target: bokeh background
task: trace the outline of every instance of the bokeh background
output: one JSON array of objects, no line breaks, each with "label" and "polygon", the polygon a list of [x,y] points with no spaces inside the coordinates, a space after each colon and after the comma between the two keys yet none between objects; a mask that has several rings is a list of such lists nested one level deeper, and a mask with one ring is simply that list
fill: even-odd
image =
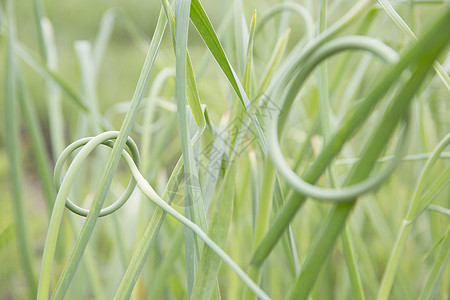
[{"label": "bokeh background", "polygon": [[[94,44],[103,15],[112,9],[119,11],[124,18],[115,24],[112,37],[105,51],[97,79],[97,96],[100,113],[109,117],[112,127],[119,129],[125,113],[110,113],[114,104],[129,101],[132,97],[161,6],[158,1],[44,0],[45,13],[53,26],[58,58],[57,73],[77,91],[82,90],[82,79],[74,45],[82,39]],[[377,208],[369,208],[374,214],[358,213],[355,222],[366,227],[359,228],[359,243],[368,247],[368,258],[372,260],[375,279],[380,277],[389,254],[385,241],[392,241],[405,213],[423,163],[423,161],[402,164],[391,179],[376,195],[365,196],[364,200],[381,199]],[[5,132],[10,129],[0,122],[0,300],[28,299],[27,288],[18,255],[7,155],[5,149]],[[127,256],[131,254],[142,228],[139,222],[147,222],[153,209],[151,205],[148,211],[140,211],[138,198],[135,203],[128,203],[113,221],[100,220],[90,247],[94,253],[107,297],[111,296],[120,279],[123,266],[114,265],[122,253],[117,250],[116,233],[110,226],[117,226],[125,241]],[[20,150],[23,178],[23,194],[35,270],[39,270],[41,256],[47,230],[49,217],[37,172],[29,135],[21,118],[20,123]],[[188,44],[198,82],[202,103],[206,104],[212,122],[217,125],[233,99],[232,91],[195,29],[191,24]],[[429,79],[420,98],[426,103],[425,114],[424,135],[413,140],[412,153],[429,152],[441,137],[450,131],[450,100],[448,91],[435,76]],[[429,256],[430,246],[440,238],[441,231],[430,234],[430,219],[424,218],[419,221],[405,251],[404,272],[410,276],[407,286],[413,287],[423,282],[432,261]],[[152,183],[161,191],[181,151],[176,122],[161,112],[164,126],[170,126],[167,137],[159,137],[159,130],[154,133],[155,142],[163,146],[150,173]],[[238,29],[234,24],[233,1],[209,0],[202,4],[219,34],[221,41],[232,64],[242,73],[236,54],[235,36]],[[54,164],[57,155],[52,151],[44,82],[41,76],[18,59],[30,97],[34,104],[50,161]],[[313,294],[313,299],[347,298],[350,294],[349,283],[339,275],[346,267],[339,244],[327,268]],[[13,5],[17,39],[34,57],[39,58],[39,48],[34,7],[31,1],[15,0]],[[291,118],[293,138],[287,141],[287,153],[301,146],[312,123],[300,116],[316,116],[318,91],[313,77],[304,94],[306,110]],[[401,53],[410,42],[408,37],[381,10],[366,35],[377,38]],[[441,0],[409,7],[408,1],[392,1],[397,4],[396,8],[418,35],[440,11]],[[159,262],[173,245],[170,238],[180,226],[173,219],[164,224],[159,246],[151,253],[143,282],[138,283],[138,290],[147,295]],[[234,218],[243,220],[231,230],[232,239],[238,241],[235,247],[228,245],[226,249],[233,254],[241,265],[248,263],[250,253],[247,244],[238,242],[251,239],[250,204],[242,204],[242,213],[238,212]],[[255,40],[254,65],[257,74],[261,74],[271,54],[272,48],[279,35],[276,24],[281,21],[276,18],[272,25],[265,26]],[[311,229],[300,235],[301,245],[309,245],[325,217],[329,207],[321,208],[308,204],[304,211],[297,217],[294,224]],[[182,245],[178,245],[181,257],[162,288],[164,299],[181,299],[185,297],[184,267]],[[275,300],[281,297],[292,281],[286,273],[286,262],[281,258],[283,251],[278,247],[268,264],[279,279],[265,285],[271,286]],[[363,54],[354,54],[353,63],[343,74],[335,74],[343,55],[328,61],[329,81],[341,76],[345,78],[333,92],[333,108],[337,110],[346,86]],[[66,96],[62,94],[66,144],[76,139],[80,124],[77,109]],[[166,32],[150,81],[164,68],[176,66],[170,36]],[[5,114],[6,35],[3,25],[0,37],[0,116]],[[271,6],[283,1],[243,1],[243,15],[248,25],[255,8],[261,15]],[[354,6],[354,1],[336,1],[329,1],[329,25]],[[383,65],[373,61],[360,84],[358,95],[362,96],[376,79]],[[62,230],[67,237],[61,245],[55,275],[60,273],[72,244],[73,234],[66,225]],[[78,193],[83,200],[91,198],[99,176],[98,170],[87,171],[88,183],[80,184]],[[292,29],[288,50],[303,36],[302,21],[293,16],[286,20]],[[120,186],[113,194],[118,195],[130,176],[122,163],[114,180]],[[164,86],[162,94],[168,101],[173,101],[175,82],[170,79]],[[310,11],[316,20],[318,15],[318,1],[299,1]],[[449,204],[450,190],[446,187],[436,200],[444,206]],[[235,280],[226,270],[221,280],[224,284],[224,299],[227,299],[227,282]],[[94,298],[90,290],[72,294],[69,299]],[[76,274],[74,286],[85,287],[84,270]],[[448,222],[448,216],[435,215],[436,221],[442,229]],[[244,185],[249,172],[244,170],[239,175],[238,185]],[[362,133],[354,141],[355,150],[361,148],[358,142],[366,140]],[[383,220],[378,227],[372,227],[365,219]],[[448,52],[441,59],[448,73],[449,63]],[[356,23],[347,30],[345,34],[354,34],[358,27]],[[402,294],[402,288],[394,287],[394,298]],[[7,0],[0,0],[1,9],[6,13]],[[72,217],[77,226],[82,225],[82,218]],[[131,136],[140,142],[139,134],[135,132]],[[448,168],[448,162],[443,162],[440,168]],[[314,216],[313,220],[305,221],[307,215]],[[4,14],[0,26],[7,21]],[[142,123],[142,116],[138,116],[137,121]],[[375,287],[369,293],[374,297]],[[131,27],[135,34],[130,34]]]}]

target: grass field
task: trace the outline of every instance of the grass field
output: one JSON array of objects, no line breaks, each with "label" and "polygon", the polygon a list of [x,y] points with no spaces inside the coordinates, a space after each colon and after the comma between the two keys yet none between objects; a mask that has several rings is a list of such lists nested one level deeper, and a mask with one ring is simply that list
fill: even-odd
[{"label": "grass field", "polygon": [[450,295],[450,149],[450,4],[446,1],[337,0],[333,1],[166,1],[24,1],[0,0],[0,111],[3,121],[0,126],[0,299],[304,299],[449,299]]}]

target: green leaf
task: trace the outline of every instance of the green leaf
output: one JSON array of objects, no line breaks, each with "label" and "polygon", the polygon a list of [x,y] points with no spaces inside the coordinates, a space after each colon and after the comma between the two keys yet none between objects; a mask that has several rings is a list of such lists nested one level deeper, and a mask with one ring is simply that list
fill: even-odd
[{"label": "green leaf", "polygon": [[[216,202],[209,226],[208,234],[217,244],[221,248],[225,247],[233,209],[234,194],[236,173],[236,165],[234,162],[229,169],[225,178],[223,189],[220,198]],[[194,287],[191,295],[191,299],[202,299],[206,300],[211,298],[212,293],[220,266],[221,260],[211,248],[208,247],[203,250],[199,265],[199,269],[194,283]]]},{"label": "green leaf", "polygon": [[[416,41],[417,37],[408,25],[397,12],[393,6],[392,6],[388,0],[377,0],[377,1],[395,23],[411,40]],[[442,81],[446,87],[449,92],[450,90],[450,78],[442,65],[437,61],[436,61],[433,66],[437,75]]]},{"label": "green leaf", "polygon": [[[13,31],[14,24],[9,24],[9,30],[7,38],[7,52],[5,65],[4,100],[5,98],[4,111],[4,125],[6,129],[4,136],[4,142],[8,163],[9,182],[11,191],[12,210],[14,215],[15,229],[18,247],[19,258],[23,269],[30,298],[34,297],[36,293],[36,280],[33,262],[32,248],[30,244],[30,238],[26,213],[23,189],[24,183],[24,177],[22,173],[21,150],[21,146],[19,140],[20,134],[18,96],[17,67],[13,51],[16,43]],[[13,6],[11,2],[9,2],[8,12],[12,14]]]},{"label": "green leaf", "polygon": [[178,259],[180,255],[179,254],[180,249],[182,246],[184,235],[183,235],[185,229],[181,226],[176,229],[175,233],[170,243],[168,250],[164,255],[161,262],[159,267],[155,272],[157,275],[155,279],[149,284],[149,299],[158,300],[163,298],[163,294],[166,286],[168,282],[169,275]]},{"label": "green leaf", "polygon": [[256,10],[255,10],[252,17],[250,27],[250,31],[247,49],[247,54],[246,65],[244,73],[244,87],[245,91],[249,94],[251,93],[252,63],[253,59],[253,48],[255,31],[256,21],[256,15],[257,17]]},{"label": "green leaf", "polygon": [[255,114],[251,112],[252,107],[248,97],[236,73],[229,62],[222,47],[215,31],[199,0],[193,0],[191,3],[190,17],[194,25],[213,56],[221,68],[239,99],[246,112],[250,112],[251,119],[255,127],[257,138],[258,136],[259,143],[263,150],[263,152],[267,152],[267,144],[258,119],[257,119]]},{"label": "green leaf", "polygon": [[235,52],[237,64],[237,68],[238,72],[242,72],[244,68],[246,59],[246,49],[245,44],[248,40],[249,34],[245,18],[242,0],[233,0],[233,7],[234,15],[233,13],[234,25],[234,38]]},{"label": "green leaf", "polygon": [[[193,68],[189,52],[187,49],[186,55],[187,59],[186,63],[187,83],[186,82],[187,88],[187,100],[195,120],[198,127],[205,127],[205,120],[201,106],[200,97],[198,91],[197,85]],[[176,33],[175,16],[169,4],[168,0],[162,0],[163,7],[165,11],[166,15],[168,19],[172,34],[172,40],[174,52],[176,51]]]},{"label": "green leaf", "polygon": [[430,273],[427,278],[425,285],[418,299],[423,300],[428,299],[432,299],[434,289],[441,278],[443,273],[444,272],[449,261],[450,255],[450,226],[449,226],[444,236],[440,250],[436,257],[434,262]]},{"label": "green leaf", "polygon": [[262,95],[267,89],[275,71],[278,66],[281,59],[287,46],[291,30],[289,27],[280,37],[274,49],[271,57],[263,74],[261,81],[258,88],[257,95],[258,96]]},{"label": "green leaf", "polygon": [[14,53],[19,56],[22,60],[38,73],[45,78],[53,81],[57,85],[69,96],[69,99],[73,100],[74,104],[84,112],[88,112],[88,109],[81,96],[76,93],[70,86],[70,85],[63,80],[60,76],[48,68],[48,66],[44,64],[27,52],[23,47],[16,43],[14,49]]},{"label": "green leaf", "polygon": [[243,88],[228,60],[212,25],[208,17],[201,4],[198,0],[193,0],[191,3],[190,17],[194,25],[217,62],[226,76],[240,100],[243,106],[247,107],[250,103],[246,94],[242,94]]}]

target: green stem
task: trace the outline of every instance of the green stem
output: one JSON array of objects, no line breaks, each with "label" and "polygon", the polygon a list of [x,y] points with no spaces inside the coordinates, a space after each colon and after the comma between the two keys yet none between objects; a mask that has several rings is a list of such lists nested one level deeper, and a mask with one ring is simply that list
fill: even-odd
[{"label": "green stem", "polygon": [[[396,241],[383,276],[377,299],[385,299],[389,296],[403,251],[409,231],[411,225],[414,221],[425,208],[424,207],[427,203],[426,195],[424,192],[427,182],[431,174],[432,167],[435,164],[443,150],[450,144],[450,134],[445,137],[442,140],[435,149],[425,165],[420,177],[412,200],[406,216],[398,233]],[[433,186],[428,189],[432,190]]]},{"label": "green stem", "polygon": [[[153,38],[140,76],[137,85],[130,108],[126,116],[119,135],[117,139],[104,171],[99,188],[94,198],[94,201],[89,214],[78,238],[74,249],[55,289],[54,296],[62,298],[66,292],[71,280],[75,273],[94,228],[101,208],[105,199],[112,181],[116,167],[132,126],[142,99],[156,56],[165,27],[165,19],[162,11],[161,11],[157,27]],[[44,249],[41,274],[38,292],[38,299],[47,299],[49,294],[50,274],[53,258],[56,239],[54,232],[57,232],[60,225],[65,199],[59,203],[57,202],[54,209],[56,215],[52,217],[50,222],[49,231]],[[49,252],[45,250],[49,247]]]},{"label": "green stem", "polygon": [[[390,4],[389,0],[377,0],[386,12],[396,24],[411,40],[416,41],[417,37],[408,25],[396,11],[392,5]],[[436,73],[446,87],[449,92],[450,90],[450,78],[442,65],[437,61],[435,61],[433,67]]]},{"label": "green stem", "polygon": [[[445,47],[449,41],[450,33],[447,29],[450,25],[450,8],[444,15],[436,22],[430,31],[426,34],[422,40],[409,50],[398,64],[410,60],[409,56],[416,57],[411,79],[407,83],[401,90],[389,109],[384,116],[368,144],[363,152],[362,158],[358,165],[353,169],[346,181],[345,185],[360,181],[368,176],[375,163],[377,158],[385,148],[380,145],[385,145],[394,131],[396,123],[406,115],[409,105],[412,100],[414,94],[420,86],[428,72],[434,60],[437,56]],[[311,290],[324,261],[329,255],[334,247],[334,242],[344,226],[347,217],[355,203],[343,203],[336,206],[331,213],[309,252],[306,260],[299,277],[289,296],[293,299],[306,299]]]},{"label": "green stem", "polygon": [[389,259],[388,266],[385,271],[380,287],[378,291],[377,299],[387,299],[389,296],[396,272],[395,271],[397,268],[401,258],[403,251],[410,229],[412,223],[404,220],[399,231],[394,247]]},{"label": "green stem", "polygon": [[[359,104],[342,125],[340,129],[327,144],[311,166],[304,172],[303,181],[312,183],[317,181],[329,163],[342,147],[344,142],[348,139],[364,120],[381,98],[379,94],[375,93]],[[317,57],[308,62],[294,80],[295,80],[291,90],[288,94],[282,108],[283,111],[289,111],[297,90],[300,87],[311,71],[321,60],[328,56],[327,51],[330,51],[329,55],[348,49],[364,49],[372,52],[382,57],[388,61],[393,61],[395,56],[391,49],[377,43],[373,44],[371,40],[367,40],[367,44],[362,38],[361,44],[355,42],[361,38],[349,37],[334,42],[337,46],[334,53],[333,47],[326,48],[322,54],[318,50]],[[258,247],[254,252],[250,263],[256,266],[261,265],[275,245],[282,233],[306,199],[304,195],[297,193],[289,198],[284,207],[280,210],[268,231]],[[280,148],[277,151],[278,144],[276,127],[278,118],[274,116],[270,121],[272,122],[269,132],[272,161],[277,169],[280,171],[279,165],[282,157]],[[394,77],[397,73],[388,75],[381,86],[390,85]],[[280,117],[279,131],[284,128],[287,112]],[[327,196],[334,197],[340,193],[328,189]],[[296,175],[292,172],[288,172],[291,177]],[[318,192],[318,187],[312,188]],[[284,168],[286,171],[286,164],[284,163]],[[397,70],[399,74],[402,70]]]},{"label": "green stem", "polygon": [[450,258],[450,231],[448,228],[441,246],[441,248],[433,264],[432,269],[430,274],[427,278],[425,285],[418,299],[421,300],[431,299],[432,295],[433,295],[433,291],[442,274],[445,270],[447,265]]},{"label": "green stem", "polygon": [[[36,291],[36,282],[35,271],[33,265],[32,249],[28,230],[23,191],[23,176],[20,156],[19,131],[19,115],[17,93],[16,65],[13,52],[13,44],[14,42],[12,24],[9,24],[10,29],[7,41],[7,46],[5,86],[5,113],[4,118],[6,131],[5,132],[5,142],[9,168],[9,172],[12,196],[12,204],[16,229],[16,234],[18,245],[18,250],[20,259],[28,286],[28,290],[30,298],[34,298]],[[12,6],[10,2],[10,12],[12,12]]]}]

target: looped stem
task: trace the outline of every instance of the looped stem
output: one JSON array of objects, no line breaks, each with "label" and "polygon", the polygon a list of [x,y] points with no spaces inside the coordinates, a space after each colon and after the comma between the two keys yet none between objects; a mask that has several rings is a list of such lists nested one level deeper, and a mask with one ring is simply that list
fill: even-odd
[{"label": "looped stem", "polygon": [[256,32],[260,31],[267,22],[272,18],[278,14],[282,12],[289,11],[295,13],[302,18],[304,29],[306,42],[312,40],[314,36],[314,21],[312,16],[308,9],[307,10],[304,6],[294,2],[283,2],[274,5],[270,7],[266,13],[260,19],[256,28]]},{"label": "looped stem", "polygon": [[394,160],[383,171],[376,175],[352,186],[336,189],[321,188],[309,183],[298,176],[288,165],[281,151],[279,141],[278,133],[283,131],[287,119],[288,113],[281,115],[281,112],[289,112],[296,94],[299,89],[313,69],[324,60],[329,57],[342,51],[349,50],[362,50],[367,51],[388,62],[393,62],[397,60],[398,56],[392,49],[375,39],[361,36],[349,36],[336,39],[325,46],[317,50],[303,66],[301,70],[294,80],[282,105],[282,109],[275,112],[273,117],[269,121],[268,135],[269,145],[269,153],[274,166],[287,183],[299,193],[303,195],[320,201],[341,202],[350,202],[359,196],[379,186],[386,180],[396,167],[405,153],[406,147],[405,139],[407,130],[404,131],[403,137],[398,144]]},{"label": "looped stem", "polygon": [[390,175],[395,169],[403,157],[406,153],[408,143],[406,142],[407,134],[409,127],[409,122],[406,118],[406,126],[403,130],[402,136],[397,145],[394,158],[385,169],[376,175],[358,183],[347,187],[335,188],[322,188],[309,183],[297,175],[288,165],[282,154],[278,140],[277,128],[272,126],[269,130],[269,142],[270,156],[274,165],[278,172],[282,175],[289,185],[299,193],[305,196],[319,201],[338,202],[354,202],[360,196],[380,186]]},{"label": "looped stem", "polygon": [[[109,140],[117,138],[119,132],[111,131],[97,135],[99,136],[81,139],[68,146],[63,152],[58,160],[55,172],[55,182],[59,188],[57,197],[50,222],[49,229],[44,249],[38,292],[38,299],[47,299],[49,290],[50,283],[51,267],[55,251],[57,237],[65,204],[72,211],[81,215],[87,214],[90,212],[81,208],[74,208],[67,199],[71,184],[81,164],[92,151],[98,146],[102,144],[112,147],[113,143]],[[236,263],[225,251],[221,248],[197,225],[175,210],[159,196],[148,182],[139,171],[139,155],[137,147],[133,140],[128,137],[126,144],[131,152],[131,156],[124,150],[122,155],[131,171],[132,175],[129,186],[132,192],[136,184],[147,197],[158,206],[190,229],[212,249],[225,263],[229,265],[238,276],[261,299],[271,299]],[[76,156],[63,179],[61,184],[59,184],[62,166],[67,158],[73,151],[83,145],[82,149]],[[102,210],[103,216],[112,213],[121,207],[129,197],[126,191],[121,198],[110,206]]]},{"label": "looped stem", "polygon": [[[71,165],[70,171],[72,175],[69,178],[65,183],[66,185],[71,186],[74,176],[81,166],[81,164],[96,147],[102,144],[112,148],[113,144],[112,139],[116,139],[119,133],[118,131],[107,131],[95,137],[89,137],[77,140],[68,146],[61,154],[56,163],[54,174],[54,182],[57,190],[59,191],[61,187],[61,175],[63,166],[69,155],[77,149],[83,147],[76,157]],[[136,185],[136,181],[132,176],[128,185],[122,196],[114,203],[100,211],[99,217],[108,215],[114,212],[124,205],[131,195]],[[140,162],[140,158],[137,146],[129,136],[126,143],[132,156],[134,162],[139,168]],[[81,216],[87,217],[89,210],[80,207],[75,204],[66,196],[66,207],[73,212]],[[127,156],[131,159],[126,151],[122,151],[122,155],[127,161]]]},{"label": "looped stem", "polygon": [[[111,131],[100,134],[93,138],[82,139],[71,144],[68,148],[64,150],[57,162],[54,177],[55,183],[58,189],[58,193],[56,198],[51,217],[44,248],[41,266],[41,270],[38,288],[37,299],[48,299],[52,264],[55,252],[58,235],[64,210],[72,183],[78,170],[82,163],[93,150],[99,145],[108,141],[108,140],[117,138],[119,132],[115,131]],[[106,211],[104,215],[111,213],[118,209],[129,197],[137,184],[133,177],[129,185],[129,195],[125,192],[123,196]],[[70,153],[74,150],[83,145],[83,149],[76,155],[63,179],[61,184],[59,184],[62,166]],[[126,143],[133,156],[133,160],[124,150],[125,159],[129,158],[139,164],[139,153],[136,145],[129,136]],[[84,212],[81,207],[73,211],[83,216]]]}]

